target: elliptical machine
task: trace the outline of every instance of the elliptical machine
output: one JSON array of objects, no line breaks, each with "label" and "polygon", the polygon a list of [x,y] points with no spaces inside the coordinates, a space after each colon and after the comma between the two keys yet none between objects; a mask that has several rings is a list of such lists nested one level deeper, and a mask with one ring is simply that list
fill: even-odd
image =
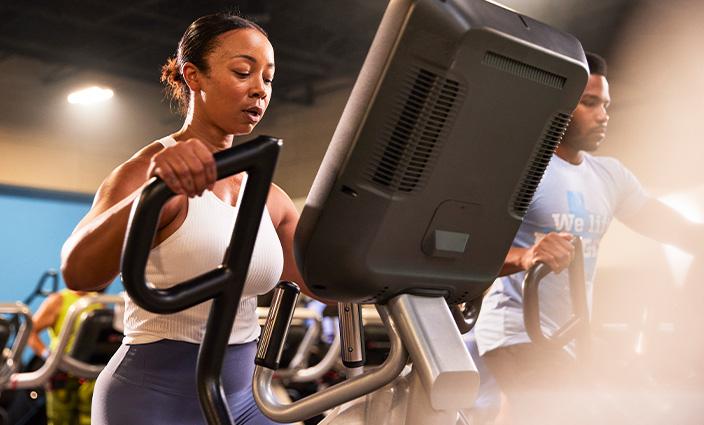
[{"label": "elliptical machine", "polygon": [[[0,392],[11,377],[19,368],[21,361],[21,357],[28,340],[33,325],[31,312],[26,304],[19,302],[14,303],[6,303],[0,304],[0,314],[10,314],[15,317],[11,320],[3,320],[2,328],[3,332],[0,356]],[[12,340],[12,346],[8,349],[6,345],[9,340]],[[12,326],[11,322],[19,323],[19,327]]]},{"label": "elliptical machine", "polygon": [[[107,360],[118,346],[121,338],[112,328],[112,319],[111,312],[105,309],[94,309],[86,314],[86,309],[97,304],[123,304],[122,296],[115,295],[89,295],[80,299],[70,307],[57,341],[57,346],[39,368],[20,372],[18,368],[9,369],[0,378],[0,393],[4,392],[3,396],[9,396],[8,419],[0,424],[12,424],[45,423],[43,388],[59,369],[81,378],[94,379],[106,365],[100,363]],[[31,315],[27,307],[25,312],[20,312],[24,319],[15,340],[18,359],[21,354],[32,327]],[[67,353],[64,349],[73,338],[73,349]],[[80,319],[80,326],[75,326]]]},{"label": "elliptical machine", "polygon": [[550,334],[546,334],[543,330],[540,323],[540,312],[539,289],[541,280],[551,272],[548,266],[542,263],[537,264],[527,271],[523,283],[523,296],[524,304],[523,313],[525,329],[532,342],[548,349],[559,350],[570,344],[574,344],[577,360],[588,365],[591,358],[591,343],[590,318],[584,272],[584,256],[581,238],[576,236],[573,241],[575,256],[568,268],[570,301],[572,308],[572,313],[569,319],[556,330]]},{"label": "elliptical machine", "polygon": [[[253,385],[256,402],[265,414],[276,421],[289,422],[304,419],[368,395],[329,415],[324,423],[465,424],[461,410],[471,408],[479,377],[458,331],[470,329],[478,300],[494,279],[554,149],[560,141],[588,77],[587,64],[578,40],[529,18],[482,0],[391,0],[307,200],[296,234],[297,262],[309,288],[320,297],[339,301],[343,359],[350,368],[363,366],[359,304],[375,304],[392,344],[384,364],[291,404],[281,403],[270,386],[299,288],[290,281],[279,285],[259,347]],[[164,314],[179,311],[209,299],[214,300],[197,364],[198,394],[208,424],[232,424],[219,379],[225,346],[236,312],[281,140],[263,136],[215,155],[219,178],[246,171],[248,176],[231,243],[221,267],[163,291],[148,287],[144,272],[161,208],[173,194],[158,178],[151,182],[134,205],[124,249],[121,267],[124,285],[133,300],[147,310]],[[453,306],[469,303],[469,319]]]},{"label": "elliptical machine", "polygon": [[[78,377],[91,379],[96,378],[106,364],[95,364],[89,363],[76,357],[90,358],[75,350],[70,353],[64,353],[71,337],[77,336],[73,346],[87,345],[81,341],[91,337],[88,332],[81,332],[92,322],[91,318],[100,320],[100,316],[90,316],[76,329],[75,325],[80,320],[82,314],[91,306],[97,304],[124,304],[124,299],[119,295],[97,294],[99,295],[88,295],[81,298],[70,307],[63,326],[60,332],[56,346],[44,363],[39,369],[29,372],[14,372],[8,375],[5,380],[0,382],[0,390],[10,390],[40,388],[45,384],[56,371],[61,370]],[[31,327],[31,314],[28,321]],[[94,341],[90,341],[90,345],[95,345]]]}]

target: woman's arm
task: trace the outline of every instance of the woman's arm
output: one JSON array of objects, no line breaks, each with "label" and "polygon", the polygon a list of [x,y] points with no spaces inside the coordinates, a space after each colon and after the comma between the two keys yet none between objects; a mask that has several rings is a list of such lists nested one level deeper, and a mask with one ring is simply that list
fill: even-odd
[{"label": "woman's arm", "polygon": [[50,295],[40,306],[36,313],[32,317],[33,326],[28,339],[28,345],[37,356],[46,359],[49,353],[47,348],[41,340],[38,334],[43,330],[52,326],[56,321],[59,312],[62,306],[63,298],[60,294],[56,293]]},{"label": "woman's arm", "polygon": [[63,246],[61,254],[61,271],[68,287],[75,290],[98,290],[107,286],[118,275],[121,250],[132,203],[134,199],[140,192],[147,179],[148,162],[138,157],[127,162],[112,172],[99,188],[92,207],[88,213],[79,223]]},{"label": "woman's arm", "polygon": [[75,290],[99,290],[106,287],[118,275],[122,248],[132,204],[149,178],[153,176],[159,177],[178,195],[165,204],[161,214],[155,244],[159,243],[176,230],[171,224],[187,206],[187,198],[202,194],[204,190],[213,188],[216,180],[216,170],[213,155],[203,143],[195,138],[165,148],[159,143],[152,143],[111,173],[98,190],[93,206],[62,247],[62,273],[68,287]]}]

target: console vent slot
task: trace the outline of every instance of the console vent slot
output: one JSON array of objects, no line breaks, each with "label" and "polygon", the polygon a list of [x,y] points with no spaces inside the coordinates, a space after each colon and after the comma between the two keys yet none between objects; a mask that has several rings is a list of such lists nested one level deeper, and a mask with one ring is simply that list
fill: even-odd
[{"label": "console vent slot", "polygon": [[522,219],[527,211],[533,196],[551,159],[553,152],[560,142],[566,130],[571,118],[570,114],[561,113],[557,113],[552,119],[541,137],[541,141],[532,155],[528,166],[524,171],[517,189],[513,194],[510,206],[510,211],[513,216]]},{"label": "console vent slot", "polygon": [[551,87],[562,90],[566,82],[566,78],[548,71],[539,68],[516,60],[490,51],[487,51],[482,61],[483,64],[522,78],[529,80]]},{"label": "console vent slot", "polygon": [[392,110],[386,127],[379,142],[374,148],[369,166],[365,170],[365,177],[371,182],[387,191],[410,193],[421,189],[425,183],[432,167],[436,160],[440,143],[445,137],[452,120],[456,114],[455,107],[462,90],[458,82],[445,78],[427,70],[415,68],[409,72]]}]

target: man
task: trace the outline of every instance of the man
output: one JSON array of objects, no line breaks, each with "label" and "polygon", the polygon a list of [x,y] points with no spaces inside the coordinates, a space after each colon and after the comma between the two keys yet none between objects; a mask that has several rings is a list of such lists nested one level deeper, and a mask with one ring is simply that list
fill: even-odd
[{"label": "man", "polygon": [[[569,346],[564,350],[545,350],[531,343],[523,325],[522,284],[526,270],[540,262],[547,264],[553,272],[542,281],[540,289],[541,325],[545,332],[553,331],[566,322],[571,312],[566,268],[574,256],[573,237],[580,236],[583,240],[586,288],[590,308],[593,281],[599,244],[613,216],[637,232],[665,243],[672,244],[694,253],[701,253],[704,227],[690,222],[657,200],[647,195],[634,175],[615,159],[591,156],[605,139],[609,116],[607,112],[610,100],[605,61],[599,56],[588,52],[589,78],[579,103],[573,113],[571,122],[546,171],[504,263],[500,278],[495,281],[485,297],[475,331],[479,351],[502,391],[502,411],[496,423],[568,423],[555,406],[561,406],[560,394],[575,381],[573,360]],[[545,398],[535,397],[550,393]]]}]

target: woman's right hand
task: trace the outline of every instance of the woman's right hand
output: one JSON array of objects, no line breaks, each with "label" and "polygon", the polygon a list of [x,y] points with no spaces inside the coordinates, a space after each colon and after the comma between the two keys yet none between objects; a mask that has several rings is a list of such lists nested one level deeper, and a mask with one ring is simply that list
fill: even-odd
[{"label": "woman's right hand", "polygon": [[212,190],[217,179],[217,173],[213,154],[200,140],[192,138],[163,149],[151,158],[148,173],[149,178],[155,176],[161,178],[173,192],[191,197],[200,196],[206,189]]}]

